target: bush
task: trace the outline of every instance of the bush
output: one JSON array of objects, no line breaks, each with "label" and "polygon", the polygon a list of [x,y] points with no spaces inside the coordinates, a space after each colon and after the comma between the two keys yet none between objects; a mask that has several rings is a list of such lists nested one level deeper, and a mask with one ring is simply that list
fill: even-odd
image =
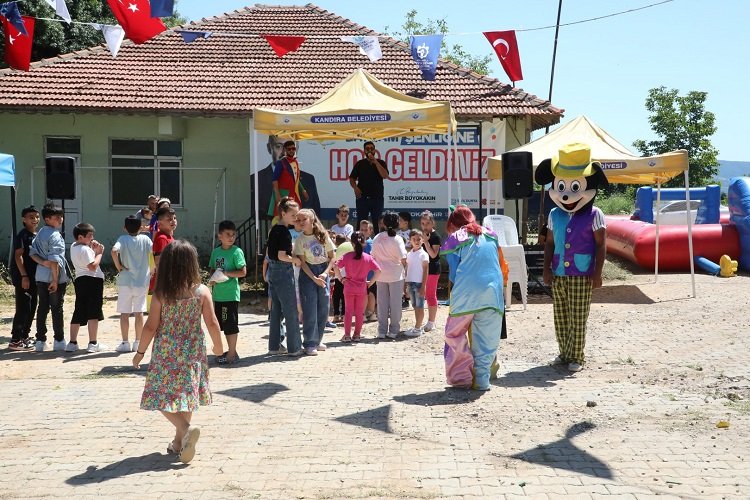
[{"label": "bush", "polygon": [[594,204],[604,212],[604,214],[611,215],[616,215],[631,214],[634,209],[634,199],[626,193],[614,193],[608,196],[598,196],[596,199]]}]

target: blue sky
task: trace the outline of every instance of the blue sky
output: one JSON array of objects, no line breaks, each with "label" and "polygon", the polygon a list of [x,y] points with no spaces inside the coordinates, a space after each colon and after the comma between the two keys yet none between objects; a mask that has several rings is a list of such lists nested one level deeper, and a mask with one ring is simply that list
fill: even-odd
[{"label": "blue sky", "polygon": [[[715,114],[718,130],[711,139],[722,160],[750,160],[750,152],[745,146],[747,139],[742,131],[746,121],[741,111],[750,83],[747,36],[750,0],[674,0],[647,9],[595,21],[560,28],[552,103],[565,109],[565,122],[584,113],[630,149],[635,139],[654,139],[644,104],[649,89],[660,86],[678,89],[682,95],[693,90],[708,92],[707,109]],[[417,9],[420,20],[445,18],[452,34],[446,40],[449,45],[459,44],[475,55],[493,54],[491,75],[504,82],[509,81],[481,32],[511,29],[519,30],[555,25],[558,0],[490,1],[379,0],[375,2],[344,0],[316,0],[315,5],[380,32],[399,30],[408,9]],[[554,29],[517,32],[524,78],[516,85],[531,93],[547,98],[554,37]],[[561,23],[593,18],[648,5],[661,0],[563,0]],[[249,0],[178,0],[178,11],[193,22],[255,4]],[[275,0],[268,4],[304,5],[307,1],[291,2]]]}]

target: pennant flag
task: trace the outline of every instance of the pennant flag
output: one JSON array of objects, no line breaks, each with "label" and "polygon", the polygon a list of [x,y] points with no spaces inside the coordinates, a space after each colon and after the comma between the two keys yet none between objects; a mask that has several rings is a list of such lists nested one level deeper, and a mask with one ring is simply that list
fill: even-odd
[{"label": "pennant flag", "polygon": [[67,7],[65,0],[45,0],[51,7],[55,9],[57,15],[64,19],[68,23],[70,24],[72,20]]},{"label": "pennant flag", "polygon": [[27,35],[27,33],[19,11],[17,6],[17,2],[0,3],[0,16],[5,19],[23,35]]},{"label": "pennant flag", "polygon": [[8,20],[4,17],[0,17],[3,23],[3,27],[5,35],[5,62],[12,68],[29,72],[35,20],[33,17],[23,16],[21,20],[23,24],[25,35]]},{"label": "pennant flag", "polygon": [[282,57],[289,52],[295,51],[305,42],[305,37],[301,36],[291,36],[269,35],[261,35],[269,44],[276,54],[280,57]]},{"label": "pennant flag", "polygon": [[159,18],[152,18],[150,14],[150,8],[148,0],[107,0],[108,3],[115,17],[124,30],[126,37],[137,44],[141,44],[147,41],[166,30],[166,27]]},{"label": "pennant flag", "polygon": [[117,25],[96,24],[92,23],[91,25],[102,32],[108,47],[113,56],[116,57],[118,53],[125,36],[125,31],[121,26]]},{"label": "pennant flag", "polygon": [[173,16],[174,12],[174,0],[150,0],[151,12],[151,18],[164,17],[169,17]]},{"label": "pennant flag", "polygon": [[409,37],[411,54],[414,60],[422,73],[423,79],[433,81],[436,76],[437,62],[439,57],[439,53],[442,43],[443,35],[414,35]]},{"label": "pennant flag", "polygon": [[199,38],[203,38],[206,39],[212,36],[212,32],[205,31],[180,31],[176,31],[181,35],[185,43],[190,43],[194,41]]},{"label": "pennant flag", "polygon": [[361,54],[368,56],[371,62],[375,62],[382,58],[382,50],[377,36],[341,36],[341,41],[353,43],[359,46],[359,50]]},{"label": "pennant flag", "polygon": [[491,44],[500,61],[503,68],[506,73],[513,82],[523,80],[520,57],[515,32],[514,30],[508,31],[484,32],[484,35]]}]

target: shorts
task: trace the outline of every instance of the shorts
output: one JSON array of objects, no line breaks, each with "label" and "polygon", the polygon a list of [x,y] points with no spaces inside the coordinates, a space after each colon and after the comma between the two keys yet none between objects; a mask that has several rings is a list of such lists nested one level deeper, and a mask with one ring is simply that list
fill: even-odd
[{"label": "shorts", "polygon": [[376,299],[377,297],[377,282],[368,287],[367,290],[368,294],[372,294]]},{"label": "shorts", "polygon": [[239,302],[234,301],[228,302],[215,302],[214,303],[215,314],[221,329],[225,335],[231,335],[239,333],[238,318],[238,308]]},{"label": "shorts", "polygon": [[75,298],[75,308],[70,323],[82,326],[87,325],[88,320],[97,320],[102,321],[104,318],[102,309],[103,299],[103,289],[104,279],[90,276],[80,276],[74,280]]},{"label": "shorts", "polygon": [[419,291],[422,287],[422,283],[406,282],[407,288],[412,304],[415,309],[424,309],[425,301],[425,297],[419,295]]},{"label": "shorts", "polygon": [[118,286],[118,297],[116,309],[117,312],[122,314],[137,313],[144,313],[147,309],[147,300],[148,286],[139,287],[131,286]]}]

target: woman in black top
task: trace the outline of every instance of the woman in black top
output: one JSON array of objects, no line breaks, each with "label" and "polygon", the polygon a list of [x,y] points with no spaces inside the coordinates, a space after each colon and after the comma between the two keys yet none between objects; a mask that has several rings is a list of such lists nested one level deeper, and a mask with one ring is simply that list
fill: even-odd
[{"label": "woman in black top", "polygon": [[[304,352],[301,347],[301,337],[299,326],[293,267],[301,264],[300,259],[292,255],[292,238],[287,226],[294,224],[299,207],[296,201],[289,197],[283,197],[279,203],[280,220],[270,231],[267,244],[267,252],[269,260],[268,275],[268,281],[272,288],[272,302],[270,314],[269,339],[269,354],[281,354],[286,353],[290,356],[299,356]],[[285,319],[288,351],[281,345],[281,317]]]},{"label": "woman in black top", "polygon": [[441,244],[441,239],[434,229],[435,222],[430,211],[426,210],[421,214],[420,223],[424,236],[424,240],[423,247],[429,256],[428,273],[425,297],[428,307],[428,320],[424,327],[425,332],[431,331],[435,326],[435,321],[438,307],[437,294],[437,287],[441,270],[439,251]]}]

